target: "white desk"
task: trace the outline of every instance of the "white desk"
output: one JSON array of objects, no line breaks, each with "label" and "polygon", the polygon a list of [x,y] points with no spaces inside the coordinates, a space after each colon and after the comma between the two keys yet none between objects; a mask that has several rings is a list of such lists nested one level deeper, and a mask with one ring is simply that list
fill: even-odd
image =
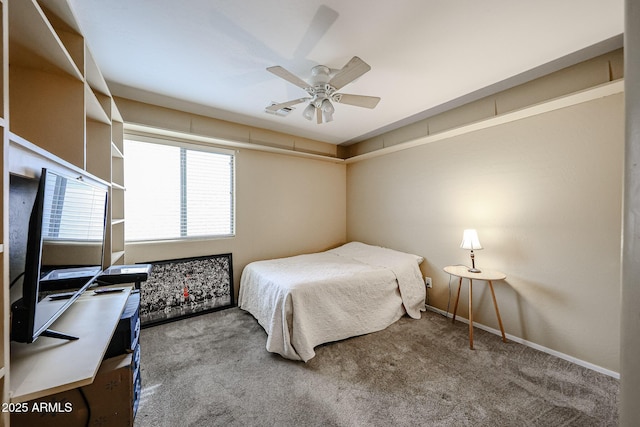
[{"label": "white desk", "polygon": [[455,322],[456,313],[462,284],[462,279],[465,278],[469,280],[469,296],[468,300],[469,308],[469,335],[470,349],[473,349],[473,319],[472,290],[473,280],[484,280],[489,284],[498,321],[500,328],[503,342],[506,342],[506,338],[498,307],[492,283],[493,280],[504,280],[507,276],[503,273],[498,271],[482,269],[481,273],[468,272],[469,267],[459,266],[448,266],[444,268],[444,271],[453,276],[459,277],[459,284],[453,312],[453,322]]},{"label": "white desk", "polygon": [[11,402],[22,402],[77,388],[92,383],[126,304],[131,288],[120,286],[126,289],[121,292],[95,295],[92,290],[87,291],[74,302],[66,312],[51,325],[51,329],[79,337],[78,341],[70,341],[45,337],[39,337],[35,342],[30,344],[11,342],[10,378]]}]

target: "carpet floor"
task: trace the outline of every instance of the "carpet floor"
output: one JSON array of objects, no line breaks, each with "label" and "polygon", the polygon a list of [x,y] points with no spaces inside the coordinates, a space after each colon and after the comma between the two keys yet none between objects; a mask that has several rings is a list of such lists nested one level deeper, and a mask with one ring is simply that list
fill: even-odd
[{"label": "carpet floor", "polygon": [[404,317],[383,331],[316,347],[316,357],[306,363],[287,360],[265,350],[266,334],[251,315],[236,307],[141,330],[142,394],[134,426],[391,426],[616,426],[619,380],[513,342],[503,343],[499,337],[476,328],[474,332],[474,350],[468,349],[468,324],[454,323],[436,313],[426,311],[419,320]]}]

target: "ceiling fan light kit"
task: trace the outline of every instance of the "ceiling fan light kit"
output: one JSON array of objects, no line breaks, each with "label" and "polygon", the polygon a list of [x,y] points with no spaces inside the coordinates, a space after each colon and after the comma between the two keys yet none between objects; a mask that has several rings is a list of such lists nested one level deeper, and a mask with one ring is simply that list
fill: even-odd
[{"label": "ceiling fan light kit", "polygon": [[311,103],[307,105],[307,106],[303,111],[303,117],[311,121],[315,113],[315,106]]},{"label": "ceiling fan light kit", "polygon": [[266,112],[282,116],[287,114],[278,114],[280,110],[287,109],[291,110],[291,106],[306,102],[310,102],[303,111],[303,117],[311,121],[315,115],[318,124],[332,121],[335,108],[331,101],[370,109],[375,108],[380,100],[378,97],[338,93],[337,91],[369,71],[371,67],[355,55],[341,70],[333,70],[323,65],[314,66],[311,71],[311,82],[308,83],[280,66],[267,67],[267,71],[305,90],[309,96],[282,103],[275,103],[265,108]]},{"label": "ceiling fan light kit", "polygon": [[335,112],[335,108],[334,107],[328,99],[324,99],[322,102],[321,106],[322,114],[324,122],[329,122],[333,120],[333,113]]}]

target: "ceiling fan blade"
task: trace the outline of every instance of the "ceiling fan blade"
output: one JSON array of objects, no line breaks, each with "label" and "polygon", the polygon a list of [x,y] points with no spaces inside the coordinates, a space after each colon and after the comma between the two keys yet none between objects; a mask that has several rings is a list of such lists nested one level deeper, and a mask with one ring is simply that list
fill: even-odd
[{"label": "ceiling fan blade", "polygon": [[322,124],[322,113],[321,109],[316,107],[316,112],[317,124]]},{"label": "ceiling fan blade", "polygon": [[268,71],[281,78],[305,90],[311,86],[306,82],[280,66],[273,66],[267,68],[267,72]]},{"label": "ceiling fan blade", "polygon": [[376,107],[381,98],[377,97],[348,94],[343,94],[339,93],[332,96],[332,100],[339,103],[345,104],[372,109]]},{"label": "ceiling fan blade", "polygon": [[370,66],[358,57],[354,56],[330,81],[329,84],[337,90],[361,76],[370,70]]},{"label": "ceiling fan blade", "polygon": [[307,97],[308,98],[301,98],[294,100],[289,101],[282,103],[274,104],[267,107],[266,106],[266,110],[273,112],[275,112],[283,108],[291,107],[292,106],[312,99]]},{"label": "ceiling fan blade", "polygon": [[339,16],[338,12],[324,5],[320,5],[298,46],[293,53],[293,59],[303,59],[307,58],[313,49],[320,41],[338,18]]}]

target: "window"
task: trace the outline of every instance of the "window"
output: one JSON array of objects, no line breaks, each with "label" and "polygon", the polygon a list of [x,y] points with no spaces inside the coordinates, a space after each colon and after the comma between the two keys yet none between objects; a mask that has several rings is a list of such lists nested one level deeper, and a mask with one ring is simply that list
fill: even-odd
[{"label": "window", "polygon": [[229,150],[217,149],[194,145],[187,145],[165,141],[160,142],[137,137],[125,140],[125,216],[126,220],[125,237],[127,241],[139,241],[234,236],[234,153]]}]

